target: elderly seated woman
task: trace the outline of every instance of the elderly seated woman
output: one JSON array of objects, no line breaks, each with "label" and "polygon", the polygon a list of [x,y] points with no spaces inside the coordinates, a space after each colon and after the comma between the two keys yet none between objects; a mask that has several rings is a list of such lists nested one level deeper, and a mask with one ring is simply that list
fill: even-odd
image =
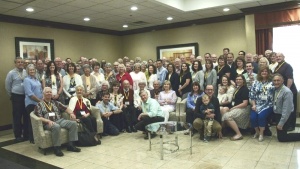
[{"label": "elderly seated woman", "polygon": [[161,106],[161,108],[165,115],[165,122],[167,122],[169,118],[169,113],[174,111],[175,110],[175,106],[177,98],[176,92],[172,90],[171,89],[171,85],[170,81],[166,80],[164,83],[164,87],[163,85],[164,90],[160,92],[158,97],[158,101]]},{"label": "elderly seated woman", "polygon": [[[93,133],[97,133],[97,127],[96,118],[92,116],[91,115],[91,104],[89,100],[83,97],[84,89],[85,88],[81,85],[75,87],[76,92],[76,96],[75,96],[70,99],[69,106],[70,110],[72,110],[75,116],[77,121],[80,122],[85,125],[88,130]],[[95,136],[96,142],[97,140],[99,145],[100,144],[100,140],[98,139],[96,135]]]}]

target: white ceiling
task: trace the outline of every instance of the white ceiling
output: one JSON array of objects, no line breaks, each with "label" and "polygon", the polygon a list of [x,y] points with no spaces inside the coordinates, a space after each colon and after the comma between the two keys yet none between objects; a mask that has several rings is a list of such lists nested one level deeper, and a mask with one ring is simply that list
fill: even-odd
[{"label": "white ceiling", "polygon": [[[122,31],[166,24],[212,17],[234,14],[243,13],[240,9],[284,2],[293,0],[0,0],[0,14],[34,19],[64,23],[107,29],[111,30]],[[164,2],[173,2],[177,1],[180,5],[175,8],[173,4],[167,4]],[[26,12],[26,7],[32,7],[35,11],[31,13]],[[137,6],[139,10],[135,11],[130,10],[131,6]],[[83,21],[84,16],[92,19],[88,22]],[[133,22],[137,22],[139,21],[147,22],[144,24],[133,24]],[[230,12],[223,12],[224,7],[230,8]],[[174,18],[172,21],[167,21],[166,18],[170,16]],[[123,24],[128,24],[129,28],[122,28]],[[191,4],[192,1],[195,4]]]}]

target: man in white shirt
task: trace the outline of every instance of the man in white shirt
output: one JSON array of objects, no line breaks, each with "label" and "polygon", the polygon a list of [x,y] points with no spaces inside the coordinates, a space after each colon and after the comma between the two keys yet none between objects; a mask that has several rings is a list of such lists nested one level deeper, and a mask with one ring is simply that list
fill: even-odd
[{"label": "man in white shirt", "polygon": [[213,67],[214,69],[217,65],[218,67],[217,56],[216,54],[211,54],[211,59],[213,63]]},{"label": "man in white shirt", "polygon": [[211,60],[211,54],[209,53],[205,53],[204,58],[205,59],[203,64],[202,65],[202,70],[205,71],[206,69],[205,64],[207,60]]}]

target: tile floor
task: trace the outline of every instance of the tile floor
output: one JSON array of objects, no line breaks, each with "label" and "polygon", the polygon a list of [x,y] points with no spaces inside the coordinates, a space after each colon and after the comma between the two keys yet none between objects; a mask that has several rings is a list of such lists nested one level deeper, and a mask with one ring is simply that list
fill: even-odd
[{"label": "tile floor", "polygon": [[[244,136],[244,140],[234,141],[230,141],[228,137],[221,140],[215,140],[205,143],[199,140],[199,135],[193,136],[193,153],[191,156],[188,150],[189,140],[188,136],[183,135],[179,135],[179,141],[180,151],[173,153],[168,153],[164,156],[164,160],[160,160],[159,148],[158,144],[152,145],[152,151],[149,151],[149,142],[143,139],[143,135],[139,132],[137,133],[123,133],[115,137],[102,137],[102,145],[91,147],[83,147],[80,153],[67,152],[64,147],[63,151],[65,155],[64,157],[56,157],[50,149],[45,157],[35,145],[25,142],[9,145],[1,148],[26,156],[36,160],[62,168],[79,169],[88,168],[86,169],[95,168],[99,169],[106,168],[129,169],[140,168],[149,169],[156,168],[165,169],[169,168],[192,169],[216,169],[220,168],[229,169],[249,169],[253,168],[258,169],[297,169],[300,161],[300,142],[283,143],[279,143],[275,136],[268,137],[262,142],[252,139],[250,135]],[[9,132],[4,133],[0,131],[0,142],[13,139],[13,135]],[[156,137],[152,143],[158,143],[160,138]],[[294,132],[300,132],[300,128],[298,126]],[[275,129],[272,126],[272,131]],[[174,138],[170,136],[168,138]]]}]

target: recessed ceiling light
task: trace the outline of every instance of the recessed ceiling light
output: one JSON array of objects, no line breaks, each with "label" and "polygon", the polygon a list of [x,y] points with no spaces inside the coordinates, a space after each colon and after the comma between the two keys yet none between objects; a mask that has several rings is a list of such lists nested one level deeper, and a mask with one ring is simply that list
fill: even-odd
[{"label": "recessed ceiling light", "polygon": [[166,19],[170,21],[174,19],[172,17],[168,17],[168,18]]},{"label": "recessed ceiling light", "polygon": [[223,11],[226,12],[230,10],[229,8],[224,8]]},{"label": "recessed ceiling light", "polygon": [[82,20],[86,21],[90,21],[90,18],[86,17]]},{"label": "recessed ceiling light", "polygon": [[131,9],[132,11],[136,11],[138,8],[136,6],[132,6]]},{"label": "recessed ceiling light", "polygon": [[25,9],[27,10],[25,11],[29,12],[33,12],[34,10],[34,9],[30,7]]},{"label": "recessed ceiling light", "polygon": [[123,25],[123,28],[127,28],[129,26],[127,25]]}]

